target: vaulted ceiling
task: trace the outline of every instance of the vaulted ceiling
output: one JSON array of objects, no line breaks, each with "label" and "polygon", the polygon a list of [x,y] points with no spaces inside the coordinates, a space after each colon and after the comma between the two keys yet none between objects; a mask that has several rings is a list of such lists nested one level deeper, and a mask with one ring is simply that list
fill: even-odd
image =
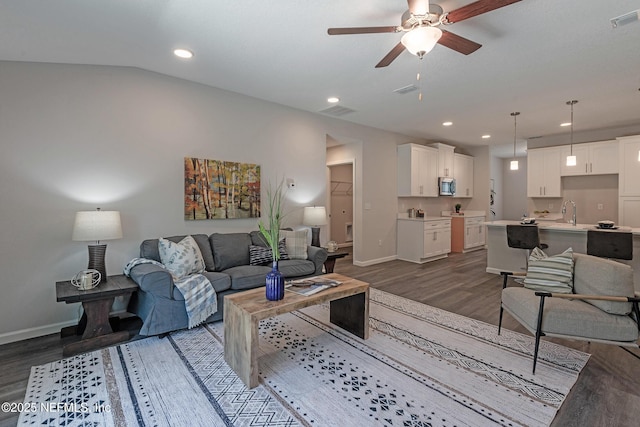
[{"label": "vaulted ceiling", "polygon": [[[468,57],[438,44],[422,61],[405,51],[389,67],[373,68],[400,40],[401,34],[394,33],[328,36],[328,27],[396,26],[408,7],[406,0],[324,0],[320,1],[276,0],[8,0],[0,2],[0,60],[131,66],[166,74],[316,113],[333,106],[327,103],[328,96],[340,97],[339,106],[354,110],[340,119],[427,139],[468,145],[503,144],[513,143],[513,111],[518,111],[518,139],[569,132],[559,123],[569,121],[570,111],[566,101],[576,98],[574,131],[640,124],[640,20],[613,29],[610,19],[640,8],[638,0],[524,0],[446,27],[447,30],[483,45]],[[435,0],[447,12],[469,4],[469,0]],[[171,53],[176,46],[192,50],[196,56],[188,61],[178,59]],[[414,84],[420,89],[401,95],[393,90]],[[444,121],[453,121],[453,126],[442,127]],[[422,78],[418,83],[415,76],[420,70]],[[490,133],[489,141],[480,137]]]}]

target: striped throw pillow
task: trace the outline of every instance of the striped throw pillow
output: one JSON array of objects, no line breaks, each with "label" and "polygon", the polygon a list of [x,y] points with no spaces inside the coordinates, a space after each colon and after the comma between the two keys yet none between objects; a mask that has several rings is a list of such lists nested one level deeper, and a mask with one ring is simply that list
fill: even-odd
[{"label": "striped throw pillow", "polygon": [[[262,246],[254,245],[249,245],[250,257],[250,265],[267,265],[272,263],[272,252],[270,248]],[[281,239],[278,244],[280,256],[280,260],[284,260],[289,259],[288,254],[286,250],[286,245],[284,239]]]},{"label": "striped throw pillow", "polygon": [[547,256],[543,251],[538,248],[534,248],[529,258],[527,273],[524,283],[524,287],[537,291],[541,291],[561,293],[573,293],[573,268],[574,264],[572,247],[560,254],[552,256]]}]

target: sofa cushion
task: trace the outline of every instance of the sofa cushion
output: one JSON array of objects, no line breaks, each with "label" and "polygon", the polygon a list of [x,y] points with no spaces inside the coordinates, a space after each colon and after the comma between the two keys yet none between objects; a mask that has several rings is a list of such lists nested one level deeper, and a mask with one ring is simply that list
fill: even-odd
[{"label": "sofa cushion", "polygon": [[266,275],[271,271],[271,267],[262,266],[241,265],[224,270],[224,273],[230,276],[231,280],[231,289],[239,290],[252,289],[260,286],[264,286],[266,282]]},{"label": "sofa cushion", "polygon": [[532,250],[528,263],[527,274],[524,280],[524,286],[527,288],[540,291],[563,293],[573,293],[573,252],[571,247],[562,253],[554,256],[548,256],[540,249],[536,247]]},{"label": "sofa cushion", "polygon": [[[633,271],[630,266],[619,262],[593,256],[582,254],[574,254],[575,265],[574,270],[574,292],[578,294],[591,295],[602,295],[634,297],[634,292]],[[587,300],[585,301],[609,313],[616,314],[625,315],[630,313],[633,305],[629,302],[618,302],[595,300]]]},{"label": "sofa cushion", "polygon": [[283,260],[278,263],[278,268],[285,278],[291,278],[303,276],[307,276],[316,274],[314,262],[309,260]]},{"label": "sofa cushion", "polygon": [[267,241],[260,231],[251,231],[249,234],[251,239],[252,245],[260,246],[264,247],[268,247]]},{"label": "sofa cushion", "polygon": [[[197,243],[205,263],[206,271],[215,271],[214,259],[208,236],[203,234],[193,234],[192,236]],[[160,256],[158,250],[158,239],[147,239],[142,242],[140,246],[140,257],[150,259],[161,262]],[[176,243],[182,240],[187,235],[178,236],[164,237],[166,239]]]},{"label": "sofa cushion", "polygon": [[209,238],[213,252],[215,267],[216,271],[223,271],[229,268],[239,266],[250,264],[249,247],[251,244],[251,236],[247,233],[214,233]]},{"label": "sofa cushion", "polygon": [[288,254],[290,259],[307,259],[308,257],[307,251],[308,241],[308,229],[303,230],[294,231],[280,230],[280,237],[285,239]]},{"label": "sofa cushion", "polygon": [[[595,339],[605,339],[615,341],[632,342],[638,340],[638,326],[630,316],[621,316],[609,314],[592,305],[579,300],[572,300],[551,297],[545,299],[542,332]],[[540,297],[536,296],[534,291],[519,287],[507,287],[502,292],[502,303],[504,308],[524,325],[534,334],[536,328]]]},{"label": "sofa cushion", "polygon": [[160,238],[158,242],[158,249],[161,261],[165,268],[171,273],[175,280],[181,279],[191,274],[205,272],[205,265],[199,248],[192,236],[186,236],[185,238],[176,243],[166,239]]}]

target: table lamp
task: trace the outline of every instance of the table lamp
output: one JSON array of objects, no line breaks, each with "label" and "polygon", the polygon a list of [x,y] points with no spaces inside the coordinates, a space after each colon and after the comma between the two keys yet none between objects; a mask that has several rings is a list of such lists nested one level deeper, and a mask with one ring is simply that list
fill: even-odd
[{"label": "table lamp", "polygon": [[76,213],[72,237],[72,241],[94,241],[97,243],[88,245],[89,258],[88,269],[94,269],[100,272],[101,276],[100,282],[107,281],[107,277],[105,264],[106,244],[100,244],[100,240],[109,240],[122,238],[122,231],[119,211],[101,211],[99,207],[96,211],[80,211]]},{"label": "table lamp", "polygon": [[320,247],[320,240],[319,236],[320,230],[319,226],[327,224],[327,219],[326,210],[324,206],[315,206],[311,207],[305,207],[303,217],[303,225],[311,226],[312,234],[312,238],[311,245],[313,246]]}]

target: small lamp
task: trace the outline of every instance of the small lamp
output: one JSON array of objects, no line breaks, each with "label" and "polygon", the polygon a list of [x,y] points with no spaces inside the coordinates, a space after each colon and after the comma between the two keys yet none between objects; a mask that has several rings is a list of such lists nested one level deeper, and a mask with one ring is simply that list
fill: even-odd
[{"label": "small lamp", "polygon": [[98,270],[101,275],[101,282],[107,281],[107,277],[105,264],[106,244],[100,244],[100,240],[109,240],[122,238],[122,231],[119,211],[101,211],[99,207],[96,211],[81,211],[76,213],[72,237],[72,241],[94,241],[97,243],[88,245],[89,259],[88,268]]},{"label": "small lamp", "polygon": [[319,236],[320,230],[319,226],[327,224],[327,219],[326,210],[324,206],[316,206],[312,207],[305,207],[303,217],[303,225],[311,226],[312,234],[312,240],[311,245],[313,246],[320,247],[320,240]]}]

